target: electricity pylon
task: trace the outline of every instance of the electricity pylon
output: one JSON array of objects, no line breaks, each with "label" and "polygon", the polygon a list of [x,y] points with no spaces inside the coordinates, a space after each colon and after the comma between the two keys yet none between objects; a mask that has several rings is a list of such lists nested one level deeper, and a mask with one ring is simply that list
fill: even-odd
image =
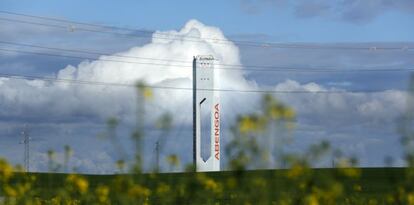
[{"label": "electricity pylon", "polygon": [[23,131],[22,130],[21,135],[23,139],[20,143],[20,144],[24,144],[24,167],[26,172],[29,172],[30,166],[30,142],[31,138],[30,138],[27,130],[27,126],[25,124],[25,127]]}]

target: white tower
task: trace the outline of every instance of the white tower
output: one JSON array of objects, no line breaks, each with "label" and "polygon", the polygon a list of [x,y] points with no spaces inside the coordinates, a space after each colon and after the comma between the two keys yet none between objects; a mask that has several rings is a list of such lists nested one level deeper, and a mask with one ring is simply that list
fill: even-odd
[{"label": "white tower", "polygon": [[[220,171],[220,106],[218,93],[214,91],[215,80],[214,76],[214,60],[213,56],[196,56],[193,61],[193,161],[197,171]],[[203,159],[201,150],[202,148],[201,136],[210,138],[209,156]],[[204,122],[202,120],[206,117],[203,113],[207,113],[208,120]],[[202,129],[205,124],[210,125],[204,130]]]}]

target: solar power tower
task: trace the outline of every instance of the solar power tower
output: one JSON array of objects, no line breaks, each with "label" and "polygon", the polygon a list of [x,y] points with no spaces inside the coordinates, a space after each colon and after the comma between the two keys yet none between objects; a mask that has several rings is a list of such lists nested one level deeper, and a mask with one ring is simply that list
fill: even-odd
[{"label": "solar power tower", "polygon": [[[214,56],[196,56],[193,61],[193,162],[197,172],[214,171],[220,171],[220,109],[219,94],[214,89],[215,82],[214,75]],[[206,148],[210,149],[206,152],[202,152],[202,148]],[[207,140],[201,140],[207,138],[209,138],[209,143],[205,144]]]}]

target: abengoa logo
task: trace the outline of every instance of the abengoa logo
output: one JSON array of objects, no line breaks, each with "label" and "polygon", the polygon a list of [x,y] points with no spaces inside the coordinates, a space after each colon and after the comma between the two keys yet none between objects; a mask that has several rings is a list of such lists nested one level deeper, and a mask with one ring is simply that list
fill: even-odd
[{"label": "abengoa logo", "polygon": [[219,104],[216,104],[214,107],[214,121],[215,145],[215,157],[218,161],[220,157],[220,115]]}]

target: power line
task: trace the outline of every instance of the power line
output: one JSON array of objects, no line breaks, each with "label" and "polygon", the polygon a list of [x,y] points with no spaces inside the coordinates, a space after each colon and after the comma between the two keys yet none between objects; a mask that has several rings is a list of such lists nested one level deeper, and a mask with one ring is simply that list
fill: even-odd
[{"label": "power line", "polygon": [[[0,18],[0,20],[7,21],[31,24],[42,26],[49,26],[57,28],[73,30],[78,30],[92,32],[130,36],[143,38],[143,36],[135,33],[139,33],[143,34],[152,35],[152,38],[167,39],[183,39],[183,37],[183,36],[175,34],[155,33],[152,31],[141,29],[131,29],[129,28],[95,24],[82,22],[49,17],[39,16],[32,15],[0,10],[0,13],[11,15],[20,16],[28,18],[40,19],[45,20],[58,22],[63,23],[74,24],[86,26],[93,27],[116,30],[122,30],[131,32],[135,32],[133,33],[123,33],[90,29],[61,26],[53,24],[42,23],[26,21],[14,19],[4,18]],[[255,41],[243,41],[213,38],[185,36],[184,39],[188,41],[195,40],[194,42],[203,42],[203,40],[208,40],[213,42],[210,43],[229,44],[233,44],[244,46],[264,47],[267,48],[271,47],[278,48],[305,49],[329,49],[338,50],[336,49],[345,50],[407,50],[414,49],[413,47],[404,46],[402,47],[390,47],[372,46],[368,47],[364,46],[327,46],[306,44],[290,43],[261,42]]]},{"label": "power line", "polygon": [[108,59],[96,58],[77,56],[67,55],[57,54],[45,53],[29,51],[16,50],[12,49],[8,49],[0,48],[0,51],[13,52],[29,54],[47,56],[58,57],[69,58],[85,60],[93,60],[100,61],[113,62],[120,63],[139,64],[155,66],[166,66],[175,67],[179,68],[186,67],[190,68],[192,66],[180,65],[174,65],[166,64],[154,63],[144,62],[128,61],[122,60]]},{"label": "power line", "polygon": [[1,11],[0,9],[0,13],[8,14],[13,15],[22,16],[31,18],[35,18],[39,19],[55,21],[61,22],[65,22],[67,23],[83,25],[88,26],[105,28],[109,29],[113,29],[131,31],[139,31],[151,33],[153,32],[151,31],[140,29],[133,29],[122,27],[118,27],[105,25],[101,25],[89,23],[75,21],[63,19],[56,18],[50,17],[38,16],[26,14],[19,13],[7,11]]},{"label": "power line", "polygon": [[163,61],[170,62],[191,63],[192,61],[185,60],[165,59],[153,58],[136,56],[124,55],[115,54],[89,50],[73,49],[50,47],[39,45],[30,44],[24,43],[18,43],[14,42],[2,41],[0,40],[1,45],[2,44],[6,44],[11,45],[28,47],[45,49],[62,51],[76,53],[82,53],[94,55],[104,55],[116,57],[146,60]]},{"label": "power line", "polygon": [[[191,37],[187,36],[181,36],[173,38],[169,37],[164,37],[158,36],[153,35],[152,37],[151,36],[144,36],[133,33],[124,33],[108,31],[97,30],[78,27],[68,26],[63,26],[52,24],[34,22],[21,20],[6,18],[0,17],[0,20],[4,21],[20,23],[29,24],[33,25],[50,27],[68,30],[72,32],[76,30],[88,32],[117,35],[127,37],[148,38],[150,38],[149,37],[157,39],[172,40],[184,40],[190,42],[201,43],[205,42],[200,38]],[[232,44],[231,40],[226,42],[215,42],[213,43],[228,44]],[[156,34],[159,35],[163,35],[163,34]],[[245,45],[243,44],[237,44],[240,45]],[[170,35],[168,34],[164,34],[164,35]],[[197,39],[198,40],[193,40],[193,39]],[[184,37],[185,39],[182,38]]]},{"label": "power line", "polygon": [[[197,90],[204,91],[230,92],[245,93],[265,93],[288,94],[336,94],[371,93],[378,93],[383,92],[388,90],[356,90],[352,91],[340,90],[322,90],[318,91],[300,90],[256,90],[226,89],[217,89],[197,88]],[[0,73],[0,77],[11,78],[9,79],[32,80],[39,80],[55,82],[62,83],[77,84],[86,85],[107,86],[130,87],[137,87],[133,84],[124,83],[104,82],[94,81],[80,80],[57,78],[48,77],[25,75]],[[191,91],[194,89],[190,87],[159,86],[153,85],[148,85],[144,87],[153,89],[170,90],[176,90]]]},{"label": "power line", "polygon": [[[315,72],[317,73],[324,72],[328,73],[337,72],[405,72],[414,71],[414,68],[403,68],[381,69],[369,68],[371,69],[348,69],[326,68],[304,68],[288,67],[270,66],[248,65],[244,69],[242,65],[218,64],[214,64],[220,66],[236,66],[234,67],[216,67],[215,69],[219,70],[240,71],[263,72],[302,72],[311,73]],[[162,66],[155,68],[166,69],[170,69],[174,68],[179,69],[187,68],[188,69],[193,66],[187,65],[167,64],[148,62],[129,61],[112,59],[96,58],[89,57],[58,54],[45,53],[39,52],[18,50],[14,49],[0,48],[0,51],[9,52],[14,52],[35,55],[68,58],[84,60],[92,60],[118,63],[139,64],[153,66]],[[81,50],[69,50],[65,49],[48,47],[32,45],[26,45],[30,47],[31,47],[62,51],[66,50],[70,52],[77,52],[81,53]],[[118,55],[108,56],[106,57],[122,57]],[[255,69],[249,69],[249,67],[255,67]],[[158,59],[160,60],[167,61],[167,59]],[[25,44],[14,44],[17,45],[25,45]],[[0,43],[4,43],[2,40]],[[11,42],[6,44],[12,44]],[[88,51],[83,52],[87,53]],[[156,60],[155,58],[152,60]]]},{"label": "power line", "polygon": [[[225,64],[215,63],[215,65],[225,67],[216,69],[231,70],[241,70],[269,72],[280,70],[284,70],[298,72],[298,71],[311,72],[343,72],[376,71],[410,71],[410,69],[400,69],[396,68],[390,69],[372,69],[374,68],[366,69],[349,69],[343,70],[345,69],[323,68],[303,68],[280,66],[275,66],[253,65],[245,65],[229,64]],[[76,53],[82,53],[96,55],[105,55],[113,57],[127,58],[136,59],[149,60],[169,62],[186,63],[192,63],[192,61],[181,60],[171,59],[162,59],[145,57],[125,55],[107,53],[96,51],[75,49],[71,49],[51,47],[44,46],[24,43],[20,43],[4,41],[0,41],[0,44],[4,44],[11,45],[28,47],[45,49],[52,50],[62,51]],[[184,65],[181,67],[192,67]],[[248,68],[257,68],[255,69],[246,69]],[[244,69],[238,69],[242,67]]]},{"label": "power line", "polygon": [[[72,24],[76,24],[85,26],[102,28],[106,29],[117,30],[121,30],[146,34],[150,35],[154,34],[154,31],[141,29],[134,29],[122,27],[103,25],[95,24],[76,21],[70,20],[61,19],[57,18],[41,16],[37,16],[33,15],[18,13],[7,11],[0,11],[0,13],[2,13],[12,15],[20,16],[32,18],[45,20],[58,22],[62,22]],[[171,37],[172,36],[176,38],[181,38],[183,37],[179,35],[169,34],[156,34],[158,35]],[[226,39],[221,39],[207,38],[203,38],[202,39],[210,40],[214,40],[229,41]],[[191,36],[187,38],[193,38],[199,40],[201,39],[197,37],[191,37]],[[6,19],[9,20],[14,20],[12,19]]]}]

